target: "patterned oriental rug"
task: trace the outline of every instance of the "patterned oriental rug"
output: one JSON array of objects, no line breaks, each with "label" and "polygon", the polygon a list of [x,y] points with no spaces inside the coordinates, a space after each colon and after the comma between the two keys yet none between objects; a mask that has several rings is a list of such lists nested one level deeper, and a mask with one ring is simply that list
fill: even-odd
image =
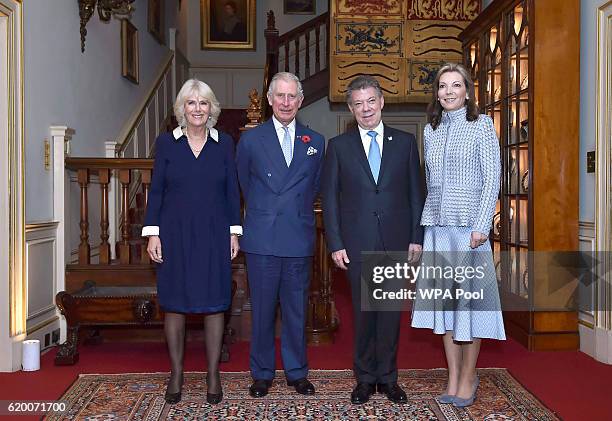
[{"label": "patterned oriental rug", "polygon": [[262,399],[253,399],[247,394],[251,379],[249,372],[222,372],[224,399],[219,405],[206,404],[205,373],[197,372],[186,373],[182,401],[175,405],[167,405],[163,397],[168,373],[150,373],[107,375],[82,374],[60,399],[67,404],[65,413],[49,413],[44,419],[49,420],[260,420],[274,421],[279,420],[458,420],[532,420],[543,421],[560,419],[524,388],[504,369],[479,369],[480,384],[475,405],[461,410],[448,404],[440,404],[435,398],[445,387],[446,369],[411,369],[399,371],[399,382],[408,394],[409,402],[403,405],[392,404],[382,394],[375,394],[365,405],[352,405],[349,397],[355,381],[351,370],[310,370],[309,377],[318,391],[313,397],[303,397],[287,386],[283,374],[279,371],[268,396]]}]

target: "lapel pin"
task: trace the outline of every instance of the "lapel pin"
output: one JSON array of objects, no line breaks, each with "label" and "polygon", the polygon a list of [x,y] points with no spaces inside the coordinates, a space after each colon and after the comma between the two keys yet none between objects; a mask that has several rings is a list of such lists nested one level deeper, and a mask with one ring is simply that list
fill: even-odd
[{"label": "lapel pin", "polygon": [[316,154],[318,151],[317,149],[311,146],[310,146],[307,151],[307,154],[308,156]]}]

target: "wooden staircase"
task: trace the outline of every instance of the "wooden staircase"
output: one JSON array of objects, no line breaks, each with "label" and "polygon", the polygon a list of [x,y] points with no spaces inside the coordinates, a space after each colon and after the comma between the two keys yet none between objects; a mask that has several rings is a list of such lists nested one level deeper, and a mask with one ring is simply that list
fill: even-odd
[{"label": "wooden staircase", "polygon": [[284,71],[293,73],[300,78],[304,92],[304,99],[302,105],[304,107],[328,95],[329,87],[329,72],[328,68],[329,50],[329,12],[322,14],[284,34],[279,35],[279,31],[275,28],[275,17],[273,11],[269,11],[267,15],[267,27],[264,32],[266,40],[266,61],[264,73],[264,80],[262,94],[262,107],[264,118],[268,118],[272,115],[265,97],[272,77],[279,71]]}]

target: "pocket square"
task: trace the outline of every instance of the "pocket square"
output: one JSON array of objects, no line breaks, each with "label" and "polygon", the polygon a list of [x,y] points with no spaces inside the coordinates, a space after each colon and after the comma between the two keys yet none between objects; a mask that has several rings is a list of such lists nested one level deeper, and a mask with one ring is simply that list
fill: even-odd
[{"label": "pocket square", "polygon": [[316,154],[318,151],[317,149],[311,146],[307,149],[307,154],[308,156]]}]

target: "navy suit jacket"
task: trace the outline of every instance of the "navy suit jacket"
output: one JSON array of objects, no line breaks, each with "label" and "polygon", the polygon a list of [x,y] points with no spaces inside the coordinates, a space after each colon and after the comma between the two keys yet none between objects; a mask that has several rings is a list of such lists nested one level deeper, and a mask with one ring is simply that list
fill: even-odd
[{"label": "navy suit jacket", "polygon": [[249,253],[282,257],[305,257],[314,255],[315,230],[314,201],[318,192],[324,154],[325,144],[323,136],[296,122],[293,158],[289,167],[287,167],[272,119],[256,127],[243,133],[238,144],[236,159],[239,180],[245,202],[245,216],[241,241],[241,249]]},{"label": "navy suit jacket", "polygon": [[380,251],[375,248],[381,239],[385,251],[407,251],[410,243],[423,244],[423,231],[420,222],[424,201],[422,189],[422,179],[418,149],[413,135],[384,125],[384,135],[381,165],[378,184],[374,181],[359,133],[357,128],[330,140],[327,149],[323,173],[321,191],[326,238],[330,252],[346,249],[350,260],[361,261],[361,251]]}]

